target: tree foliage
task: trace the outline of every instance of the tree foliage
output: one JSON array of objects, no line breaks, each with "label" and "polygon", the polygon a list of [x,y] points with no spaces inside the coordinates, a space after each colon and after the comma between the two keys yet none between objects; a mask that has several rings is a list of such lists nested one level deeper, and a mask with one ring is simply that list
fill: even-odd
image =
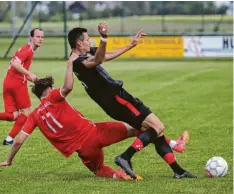
[{"label": "tree foliage", "polygon": [[[182,2],[170,1],[129,1],[109,2],[101,1],[103,2],[93,1],[81,1],[79,2],[75,2],[82,5],[80,6],[86,8],[82,10],[78,13],[83,19],[103,18],[120,16],[147,15],[191,15],[214,14],[224,14],[228,11],[228,6],[224,5],[217,7],[213,1],[186,1]],[[59,15],[62,15],[62,2],[56,1],[51,1],[46,3],[48,7],[49,11],[48,13],[40,12],[41,17],[39,20],[43,21],[60,20]],[[23,19],[28,12],[27,2],[21,2],[16,2],[16,16]],[[9,19],[10,9],[6,14],[6,9],[10,2],[2,1],[0,3],[0,16],[2,15],[1,21],[6,21],[7,17]],[[72,19],[72,14],[78,14],[73,12],[68,7],[67,11],[70,19]],[[97,4],[105,5],[103,10],[97,10],[96,8]],[[32,15],[38,14],[37,12]],[[40,3],[45,3],[44,1]]]}]

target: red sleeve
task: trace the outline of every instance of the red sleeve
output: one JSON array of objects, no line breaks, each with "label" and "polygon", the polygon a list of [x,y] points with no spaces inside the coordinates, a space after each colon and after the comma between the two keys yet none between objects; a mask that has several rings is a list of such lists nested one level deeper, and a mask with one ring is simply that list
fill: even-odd
[{"label": "red sleeve", "polygon": [[50,95],[50,99],[52,102],[56,102],[64,100],[65,98],[61,93],[61,89],[59,88],[60,89],[55,89],[52,91],[51,91]]},{"label": "red sleeve", "polygon": [[30,56],[32,51],[31,50],[30,45],[26,45],[22,47],[18,49],[18,50],[15,55],[15,58],[19,59],[21,62],[22,64],[26,59],[26,58]]},{"label": "red sleeve", "polygon": [[24,125],[21,131],[26,134],[30,135],[37,126],[36,124],[33,116],[33,111],[28,117],[25,124]]}]

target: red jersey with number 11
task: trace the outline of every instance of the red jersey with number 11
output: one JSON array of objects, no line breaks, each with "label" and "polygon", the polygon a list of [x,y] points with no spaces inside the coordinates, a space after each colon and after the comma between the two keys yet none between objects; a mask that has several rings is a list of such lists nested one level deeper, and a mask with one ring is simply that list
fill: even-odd
[{"label": "red jersey with number 11", "polygon": [[51,91],[47,97],[41,99],[41,103],[29,116],[22,130],[25,134],[31,134],[34,129],[38,126],[40,130],[44,135],[51,143],[58,150],[66,157],[68,157],[74,152],[80,148],[85,140],[89,137],[95,129],[95,125],[84,117],[83,115],[71,106],[68,103],[65,99],[61,94],[60,89],[56,89]]}]

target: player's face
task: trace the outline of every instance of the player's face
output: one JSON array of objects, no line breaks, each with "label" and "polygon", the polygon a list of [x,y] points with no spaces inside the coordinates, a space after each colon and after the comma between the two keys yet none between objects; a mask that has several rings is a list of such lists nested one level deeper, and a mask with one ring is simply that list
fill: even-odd
[{"label": "player's face", "polygon": [[85,52],[89,52],[90,50],[90,40],[89,42],[90,39],[88,35],[88,33],[83,33],[84,40],[82,42],[82,50]]},{"label": "player's face", "polygon": [[37,28],[34,32],[34,36],[30,38],[32,39],[31,40],[34,46],[35,45],[36,47],[40,47],[42,45],[44,37],[44,32],[38,29]]}]

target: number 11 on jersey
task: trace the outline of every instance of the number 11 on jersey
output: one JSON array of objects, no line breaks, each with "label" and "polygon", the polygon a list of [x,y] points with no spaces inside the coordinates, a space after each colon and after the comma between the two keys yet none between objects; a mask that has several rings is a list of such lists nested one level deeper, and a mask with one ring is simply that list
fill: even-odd
[{"label": "number 11 on jersey", "polygon": [[56,129],[53,127],[51,127],[53,126],[49,123],[48,118],[51,118],[55,125],[59,127],[59,128],[63,128],[63,127],[54,117],[49,111],[47,114],[46,112],[46,117],[44,116],[42,116],[42,119],[45,120],[49,128],[55,133],[57,133]]}]

